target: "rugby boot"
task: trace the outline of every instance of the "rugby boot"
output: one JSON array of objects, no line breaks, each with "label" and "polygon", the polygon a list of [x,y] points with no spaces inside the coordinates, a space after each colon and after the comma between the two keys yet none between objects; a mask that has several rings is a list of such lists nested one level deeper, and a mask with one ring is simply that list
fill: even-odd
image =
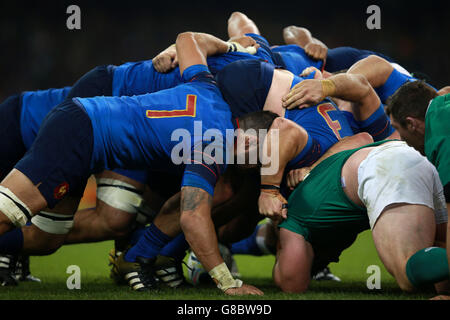
[{"label": "rugby boot", "polygon": [[182,262],[175,259],[171,257],[158,255],[155,262],[154,266],[155,270],[155,274],[159,283],[171,288],[192,287],[185,279],[182,266]]},{"label": "rugby boot", "polygon": [[0,258],[0,285],[3,286],[14,286],[18,285],[18,282],[15,277],[14,274],[18,256],[8,255],[1,255]]},{"label": "rugby boot", "polygon": [[135,262],[127,262],[124,258],[125,254],[121,254],[114,263],[117,274],[124,279],[133,290],[138,291],[146,291],[153,290],[157,289],[157,282],[155,278],[155,262],[156,258],[148,259],[149,258],[137,257]]}]

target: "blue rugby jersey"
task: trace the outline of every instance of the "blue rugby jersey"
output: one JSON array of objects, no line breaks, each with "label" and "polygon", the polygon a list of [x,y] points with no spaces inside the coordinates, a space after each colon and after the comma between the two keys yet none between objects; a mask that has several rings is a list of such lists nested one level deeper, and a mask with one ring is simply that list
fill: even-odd
[{"label": "blue rugby jersey", "polygon": [[[178,67],[166,73],[161,73],[157,72],[153,65],[152,60],[147,60],[138,62],[129,62],[121,65],[114,68],[113,79],[113,96],[130,96],[156,92],[162,90],[175,87],[183,82]],[[208,69],[214,75],[230,63],[238,60],[249,59],[261,59],[269,63],[275,64],[273,54],[266,39],[259,35],[253,34],[246,34],[255,39],[260,46],[255,55],[250,54],[243,52],[233,52],[212,56],[207,58]]]},{"label": "blue rugby jersey", "polygon": [[[226,140],[227,129],[234,129],[229,108],[223,99],[206,66],[196,65],[188,68],[183,74],[183,80],[191,81],[173,88],[139,96],[76,98],[72,100],[84,108],[92,121],[94,140],[93,152],[91,167],[94,172],[106,168],[147,169],[153,171],[164,171],[177,172],[183,175],[182,186],[189,186],[201,188],[213,195],[215,183],[226,167],[227,157],[234,143],[233,139]],[[183,145],[190,154],[190,159],[186,163],[175,163],[172,157],[172,150],[180,150]],[[208,140],[202,137],[208,129],[214,129],[224,138]],[[188,139],[179,138],[187,133]],[[215,148],[215,152],[208,152]],[[184,158],[189,156],[183,153]]]},{"label": "blue rugby jersey", "polygon": [[22,138],[26,149],[29,149],[35,138],[43,120],[50,110],[59,104],[65,99],[71,88],[72,87],[65,87],[65,88],[23,92],[21,96],[21,113],[20,122]]},{"label": "blue rugby jersey", "polygon": [[280,54],[284,62],[286,69],[291,72],[295,75],[300,75],[305,68],[310,67],[315,67],[321,71],[323,67],[323,60],[315,60],[308,56],[304,50],[304,49],[297,45],[293,44],[290,45],[281,45],[271,49],[272,51]]}]

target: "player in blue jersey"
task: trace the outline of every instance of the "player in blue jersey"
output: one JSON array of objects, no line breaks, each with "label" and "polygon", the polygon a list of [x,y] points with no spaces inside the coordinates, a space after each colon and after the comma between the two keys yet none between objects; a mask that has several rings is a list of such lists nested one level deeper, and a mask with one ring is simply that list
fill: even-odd
[{"label": "player in blue jersey", "polygon": [[[364,50],[351,47],[339,47],[330,49],[321,41],[313,37],[308,29],[295,26],[289,26],[283,29],[283,38],[286,44],[272,47],[272,51],[275,55],[280,56],[283,63],[278,63],[298,76],[306,68],[312,66],[323,71],[334,72],[343,70],[348,68],[358,61],[372,55],[377,55],[393,63],[393,59],[383,54],[369,50]],[[228,21],[228,33],[230,37],[241,35],[245,33],[254,33],[259,35],[259,30],[255,23],[251,19],[241,12],[233,12]]]},{"label": "player in blue jersey", "polygon": [[[75,220],[75,228],[62,227],[72,222],[66,220],[58,221],[57,215],[41,212],[33,219],[33,223],[24,227],[25,233],[38,234],[41,241],[54,235],[47,235],[48,233],[53,234],[68,233],[65,243],[74,243],[115,238],[123,235],[128,229],[124,226],[130,226],[130,221],[138,210],[128,203],[132,202],[136,207],[142,200],[141,196],[133,192],[133,185],[139,183],[143,185],[145,176],[127,171],[114,172],[106,171],[98,175],[100,183],[105,180],[118,186],[99,185],[97,192],[98,203],[96,208],[81,211]],[[23,157],[34,141],[41,124],[48,112],[64,100],[72,88],[67,86],[66,88],[23,92],[7,99],[0,106],[1,117],[9,120],[2,130],[3,134],[1,145],[3,152],[0,158],[0,176],[2,180],[13,168],[16,163]],[[22,248],[23,235],[18,232],[16,237],[2,238],[0,246],[0,274],[1,282],[8,286],[17,284],[14,278],[21,280],[34,280],[29,271],[29,255],[19,254]],[[80,222],[85,215],[89,217],[88,230]],[[129,190],[118,189],[119,179],[122,187]],[[50,218],[45,221],[45,216],[53,218],[53,223]],[[149,211],[140,210],[145,213]]]},{"label": "player in blue jersey", "polygon": [[376,55],[394,63],[393,59],[383,54],[374,51],[359,49],[351,47],[338,47],[330,49],[321,41],[313,37],[308,29],[295,26],[289,26],[283,29],[283,37],[286,44],[297,45],[304,49],[307,55],[316,60],[323,61],[324,63],[323,69],[329,72],[335,72],[347,69],[358,61],[363,59],[371,55]]},{"label": "player in blue jersey", "polygon": [[[79,98],[68,100],[52,110],[46,118],[32,147],[2,182],[0,186],[0,232],[7,234],[14,232],[13,226],[21,226],[41,209],[47,207],[70,216],[74,210],[73,203],[67,202],[62,206],[61,199],[70,200],[72,195],[83,189],[89,175],[107,168],[119,168],[142,169],[147,167],[151,170],[178,172],[183,176],[181,187],[181,219],[174,221],[173,216],[160,218],[153,223],[143,236],[154,238],[153,249],[161,249],[182,228],[190,245],[226,294],[263,294],[259,290],[231,277],[222,263],[217,247],[214,243],[214,228],[209,217],[212,195],[216,181],[226,168],[228,157],[234,149],[234,127],[228,105],[222,100],[220,92],[206,66],[206,55],[228,52],[231,45],[209,35],[185,33],[177,37],[177,48],[181,74],[187,83],[174,88],[143,96]],[[262,112],[244,117],[239,122],[242,128],[268,129],[276,117],[273,113]],[[153,276],[148,273],[152,261],[143,256],[136,256],[137,263],[132,264],[141,284],[147,287]],[[246,135],[240,135],[236,141],[249,139]],[[173,225],[165,225],[169,217]],[[215,112],[215,118],[210,117],[211,112]],[[132,283],[136,286],[136,277]],[[231,138],[227,130],[231,130]]]},{"label": "player in blue jersey", "polygon": [[[322,70],[323,66],[323,59],[319,59],[316,54],[306,50],[296,44],[275,46],[271,47],[272,54],[276,57],[277,65],[281,66],[296,75],[299,75],[306,68],[312,66]],[[267,46],[269,46],[269,42],[262,37],[259,30],[254,21],[244,14],[240,12],[233,12],[228,20],[228,34],[230,38],[241,36],[245,34],[254,34],[259,35],[259,37],[265,40]]]},{"label": "player in blue jersey", "polygon": [[[37,133],[40,125],[36,119],[40,117],[43,118],[50,108],[60,103],[65,97],[70,89],[70,87],[59,89],[54,89],[35,91],[26,91],[18,95],[14,95],[6,99],[0,106],[0,117],[7,120],[0,130],[2,134],[2,139],[0,143],[0,148],[2,151],[0,159],[0,180],[3,180],[9,171],[14,167],[15,163],[21,159],[32,142],[32,135]],[[40,280],[30,275],[29,262],[29,256],[25,255],[0,255],[0,281],[6,285],[12,285],[16,284],[15,278],[19,280],[27,280],[36,281]],[[30,110],[30,105],[34,105],[37,108]],[[31,116],[37,113],[37,117]]]}]

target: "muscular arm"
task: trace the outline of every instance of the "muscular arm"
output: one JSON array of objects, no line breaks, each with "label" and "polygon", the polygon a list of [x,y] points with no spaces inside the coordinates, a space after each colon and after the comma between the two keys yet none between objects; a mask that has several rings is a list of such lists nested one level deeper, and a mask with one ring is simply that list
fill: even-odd
[{"label": "muscular arm", "polygon": [[[212,198],[210,194],[199,188],[186,186],[181,189],[181,216],[180,221],[181,227],[190,246],[204,267],[211,275],[211,271],[217,270],[214,274],[224,281],[229,285],[231,280],[234,284],[227,289],[222,288],[225,294],[232,295],[241,295],[246,294],[263,295],[263,292],[256,288],[238,281],[234,280],[225,265],[219,251],[216,233],[211,217]],[[219,284],[224,285],[220,281],[213,279]]]},{"label": "muscular arm", "polygon": [[229,47],[228,43],[211,35],[202,33],[185,32],[178,35],[176,42],[176,49],[181,75],[183,74],[184,70],[193,65],[202,64],[207,66],[206,58],[210,55],[218,54],[227,52]]},{"label": "muscular arm", "polygon": [[201,189],[193,187],[183,187],[181,190],[181,216],[180,221],[181,227],[185,235],[187,241],[198,258],[202,263],[206,270],[210,270],[224,261],[220,254],[217,242],[217,238],[211,216],[212,197],[205,191]]},{"label": "muscular arm", "polygon": [[385,84],[394,69],[392,65],[386,60],[376,55],[372,55],[355,63],[346,73],[353,74],[361,74],[365,76],[365,77],[373,88],[377,88]]},{"label": "muscular arm", "polygon": [[[284,171],[289,161],[293,159],[302,151],[306,144],[308,139],[308,135],[306,131],[292,121],[282,118],[278,118],[274,120],[264,142],[263,154],[265,158],[262,159],[261,178],[261,185],[275,186],[279,187],[283,178]],[[258,202],[259,210],[260,214],[276,220],[287,217],[287,209],[282,207],[287,202],[276,189],[261,189],[261,193]],[[278,137],[273,135],[278,132]]]},{"label": "muscular arm", "polygon": [[308,29],[301,27],[293,26],[289,26],[283,29],[283,38],[286,44],[295,44],[303,48],[307,54],[316,59],[321,60],[326,59],[328,49],[326,45],[322,42],[316,38],[312,37],[311,33]]},{"label": "muscular arm", "polygon": [[297,107],[302,108],[317,104],[322,101],[325,97],[330,96],[339,98],[353,102],[359,107],[357,109],[360,114],[356,114],[354,118],[362,119],[366,119],[380,106],[381,102],[378,96],[364,75],[358,74],[350,74],[346,73],[332,76],[326,80],[305,80],[297,84],[283,99],[283,107],[290,109]]},{"label": "muscular arm", "polygon": [[250,53],[254,53],[257,47],[255,40],[249,37],[243,37],[233,41],[242,47],[237,47],[230,42],[226,42],[212,35],[204,33],[185,32],[178,35],[176,42],[176,52],[180,69],[181,76],[185,70],[190,66],[200,64],[207,65],[207,61],[206,58],[213,55],[226,53],[230,51],[242,51]]}]

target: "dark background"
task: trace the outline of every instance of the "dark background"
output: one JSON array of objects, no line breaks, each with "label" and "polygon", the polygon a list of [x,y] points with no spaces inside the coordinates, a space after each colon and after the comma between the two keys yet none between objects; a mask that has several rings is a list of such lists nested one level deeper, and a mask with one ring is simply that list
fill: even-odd
[{"label": "dark background", "polygon": [[[149,59],[174,42],[178,33],[185,31],[199,31],[213,34],[227,40],[227,19],[233,11],[242,11],[255,21],[263,35],[273,44],[282,44],[282,28],[289,25],[304,26],[331,48],[338,46],[351,46],[379,51],[395,59],[411,72],[418,71],[425,73],[432,79],[431,83],[439,88],[450,83],[449,75],[450,67],[450,1],[323,1],[317,0],[277,1],[182,1],[178,0],[144,1],[131,0],[115,1],[8,1],[0,0],[0,101],[12,94],[22,91],[70,85],[91,68],[103,64],[120,64],[124,62]],[[81,30],[70,30],[66,29],[67,6],[75,4],[81,7]],[[366,26],[367,15],[366,10],[371,3],[381,7],[381,30],[368,30]]]}]

